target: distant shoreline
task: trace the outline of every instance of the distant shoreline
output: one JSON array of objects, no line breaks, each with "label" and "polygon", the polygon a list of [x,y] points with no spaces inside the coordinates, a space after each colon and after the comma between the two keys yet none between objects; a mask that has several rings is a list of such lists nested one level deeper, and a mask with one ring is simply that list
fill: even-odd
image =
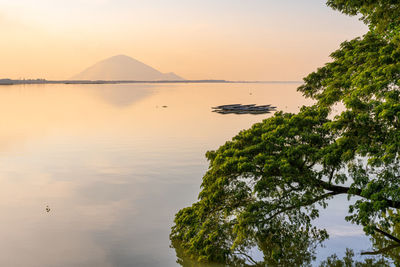
[{"label": "distant shoreline", "polygon": [[273,83],[280,84],[284,83],[288,84],[292,84],[303,83],[300,81],[239,81],[217,80],[172,80],[148,81],[126,80],[111,80],[113,81],[101,80],[92,81],[90,80],[56,80],[34,79],[19,80],[7,79],[0,79],[0,85],[9,85],[32,84],[121,84],[144,83],[156,84],[171,83],[181,83],[179,84],[186,83]]}]

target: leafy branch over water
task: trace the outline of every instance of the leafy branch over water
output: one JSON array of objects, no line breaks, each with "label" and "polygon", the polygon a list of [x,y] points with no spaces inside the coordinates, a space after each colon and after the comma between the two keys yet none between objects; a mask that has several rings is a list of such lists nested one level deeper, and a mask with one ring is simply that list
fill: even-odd
[{"label": "leafy branch over water", "polygon": [[[208,171],[203,178],[202,189],[199,195],[199,201],[177,213],[171,235],[172,244],[179,244],[185,254],[199,261],[240,264],[295,266],[307,265],[313,260],[315,248],[328,237],[327,232],[312,225],[312,221],[318,217],[321,208],[328,208],[327,200],[343,194],[356,199],[355,203],[349,206],[348,221],[363,226],[365,233],[390,242],[394,245],[400,244],[398,232],[394,231],[400,222],[400,214],[394,211],[400,208],[400,168],[399,164],[400,134],[400,19],[400,5],[398,1],[382,0],[375,1],[329,0],[328,5],[344,13],[352,15],[362,14],[362,20],[371,28],[363,37],[342,43],[340,49],[331,54],[333,61],[306,77],[302,86],[298,89],[304,96],[317,100],[315,105],[303,108],[296,114],[277,112],[274,116],[243,131],[215,151],[209,151],[206,155],[210,163]],[[248,252],[255,247],[265,255],[262,263],[256,262]],[[331,111],[338,102],[344,104],[344,110],[332,119]],[[382,252],[395,260],[397,255],[391,255],[389,249]]]}]

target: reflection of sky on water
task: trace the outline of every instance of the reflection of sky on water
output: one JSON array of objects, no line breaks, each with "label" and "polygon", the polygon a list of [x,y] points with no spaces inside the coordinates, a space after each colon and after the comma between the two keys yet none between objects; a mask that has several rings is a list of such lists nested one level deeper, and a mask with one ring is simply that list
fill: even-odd
[{"label": "reflection of sky on water", "polygon": [[318,227],[327,229],[330,239],[324,242],[324,247],[318,249],[317,259],[319,260],[324,259],[334,253],[336,253],[340,258],[344,256],[347,247],[354,250],[356,259],[364,259],[360,256],[360,252],[371,249],[369,238],[365,236],[361,226],[354,225],[344,219],[348,214],[348,207],[350,203],[354,203],[357,198],[353,198],[349,201],[345,195],[339,195],[334,200],[330,200],[328,208],[321,211],[320,216],[315,223]]},{"label": "reflection of sky on water", "polygon": [[[296,84],[237,84],[145,85],[135,84],[131,85],[99,85],[81,86],[71,85],[15,86],[0,90],[0,164],[0,194],[1,224],[0,235],[2,239],[0,261],[2,266],[176,266],[175,251],[169,247],[169,235],[174,215],[180,209],[196,201],[202,176],[208,167],[204,155],[207,150],[216,148],[243,128],[247,128],[266,116],[240,115],[221,115],[210,112],[212,106],[231,103],[272,104],[281,109],[295,112],[305,101],[295,92]],[[367,239],[358,237],[359,228],[345,222],[344,200],[332,204],[317,223],[331,230],[332,238],[321,251],[323,256],[336,252],[341,253],[346,247],[361,248],[368,247]],[[44,211],[47,204],[51,210],[48,214]]]}]

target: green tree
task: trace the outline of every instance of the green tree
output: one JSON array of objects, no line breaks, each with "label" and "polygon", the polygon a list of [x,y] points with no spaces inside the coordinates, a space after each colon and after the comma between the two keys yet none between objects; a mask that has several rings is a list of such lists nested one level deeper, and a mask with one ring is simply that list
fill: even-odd
[{"label": "green tree", "polygon": [[[318,217],[320,208],[327,208],[327,201],[341,194],[357,198],[349,207],[348,221],[362,226],[367,235],[380,235],[391,242],[400,243],[392,233],[394,225],[400,222],[400,215],[392,210],[400,209],[400,170],[399,162],[400,140],[400,2],[392,0],[331,0],[326,4],[348,15],[361,15],[361,19],[369,25],[370,30],[363,37],[342,43],[340,48],[331,54],[332,61],[306,77],[302,86],[298,89],[304,96],[316,100],[316,105],[302,108],[298,114],[277,112],[274,116],[254,125],[249,129],[243,131],[215,151],[207,152],[206,156],[210,163],[209,169],[203,178],[202,189],[199,195],[199,201],[177,213],[170,240],[178,241],[186,254],[197,260],[228,263],[243,259],[247,262],[252,262],[248,252],[255,247],[264,252],[264,262],[274,265],[285,265],[295,250],[307,244],[308,249],[304,251],[302,258],[290,263],[294,266],[307,265],[312,261],[315,247],[327,238],[327,231],[312,226],[312,221]],[[338,104],[343,106],[343,111],[333,117],[332,110]]]}]

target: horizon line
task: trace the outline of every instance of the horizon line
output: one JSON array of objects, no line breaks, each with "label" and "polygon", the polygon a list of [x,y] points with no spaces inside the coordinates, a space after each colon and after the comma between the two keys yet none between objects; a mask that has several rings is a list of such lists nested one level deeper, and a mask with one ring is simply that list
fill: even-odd
[{"label": "horizon line", "polygon": [[111,84],[134,83],[302,83],[302,81],[295,81],[291,80],[285,81],[274,80],[264,81],[238,80],[240,81],[221,80],[217,79],[187,80],[158,80],[154,81],[134,80],[67,80],[57,80],[35,79],[10,79],[6,78],[4,79],[0,79],[0,85],[5,85],[28,84]]}]

